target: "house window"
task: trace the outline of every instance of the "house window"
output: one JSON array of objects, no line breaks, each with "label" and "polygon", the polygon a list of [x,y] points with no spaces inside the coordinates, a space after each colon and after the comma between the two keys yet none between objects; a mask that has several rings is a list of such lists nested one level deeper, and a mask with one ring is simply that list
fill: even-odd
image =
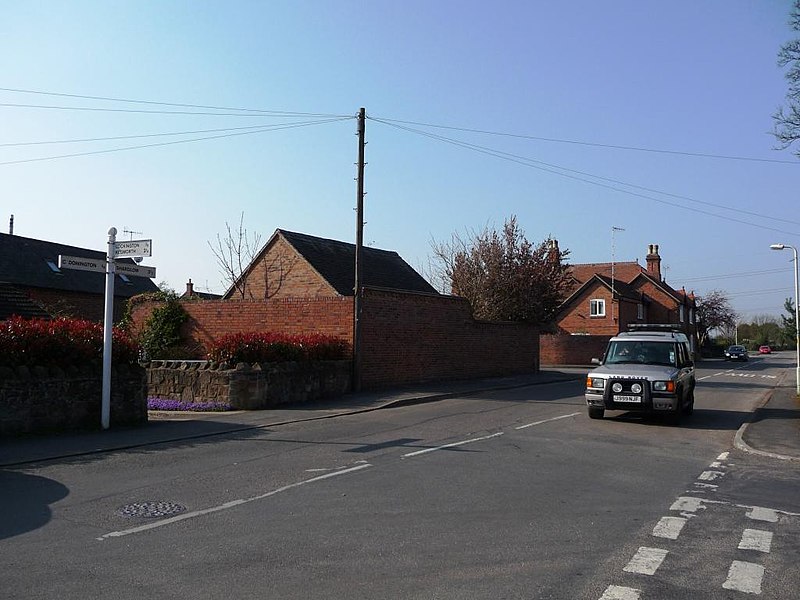
[{"label": "house window", "polygon": [[591,299],[590,302],[590,317],[605,317],[605,299]]},{"label": "house window", "polygon": [[637,319],[640,320],[644,320],[644,305],[640,303],[640,304],[637,305]]},{"label": "house window", "polygon": [[685,309],[683,305],[682,304],[679,308],[679,320],[682,324],[685,320]]},{"label": "house window", "polygon": [[690,324],[694,324],[695,320],[695,317],[694,308],[690,308],[689,311],[689,322]]}]

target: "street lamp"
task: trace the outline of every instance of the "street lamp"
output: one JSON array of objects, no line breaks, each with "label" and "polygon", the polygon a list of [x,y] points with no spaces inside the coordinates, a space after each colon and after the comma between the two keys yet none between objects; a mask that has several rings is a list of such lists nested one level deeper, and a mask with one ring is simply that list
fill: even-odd
[{"label": "street lamp", "polygon": [[800,289],[798,286],[798,252],[796,248],[790,245],[784,244],[773,244],[769,247],[774,250],[783,250],[787,248],[791,249],[794,254],[794,280],[795,286],[794,301],[795,305],[796,355],[796,392],[800,396],[800,297]]}]

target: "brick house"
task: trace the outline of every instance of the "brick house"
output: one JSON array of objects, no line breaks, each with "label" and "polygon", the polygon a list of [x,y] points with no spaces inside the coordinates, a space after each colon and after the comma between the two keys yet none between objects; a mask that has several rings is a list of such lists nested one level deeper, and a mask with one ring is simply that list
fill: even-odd
[{"label": "brick house", "polygon": [[[261,300],[306,297],[354,296],[355,262],[355,244],[277,229],[237,281],[224,293],[223,299]],[[418,273],[395,252],[363,247],[363,285],[368,287],[438,295],[437,291]]]},{"label": "brick house", "polygon": [[[629,324],[671,324],[683,331],[689,339],[693,350],[697,350],[696,304],[693,292],[687,293],[684,288],[677,290],[663,280],[661,269],[661,258],[658,244],[652,244],[647,247],[646,268],[634,262],[577,264],[572,266],[574,285],[568,296],[561,305],[557,317],[558,333],[576,336],[600,336],[605,339],[627,329]],[[560,356],[552,361],[581,364],[585,362],[585,356],[578,360],[572,360],[567,356]],[[543,347],[543,361],[546,352]]]},{"label": "brick house", "polygon": [[[102,321],[104,316],[105,273],[63,269],[58,268],[58,255],[77,256],[105,260],[105,252],[81,248],[9,234],[0,233],[0,320],[15,315],[27,317],[64,316],[87,319],[93,321]],[[157,291],[158,287],[149,279],[116,274],[115,283],[114,314],[116,321],[122,316],[127,299],[137,294]]]}]

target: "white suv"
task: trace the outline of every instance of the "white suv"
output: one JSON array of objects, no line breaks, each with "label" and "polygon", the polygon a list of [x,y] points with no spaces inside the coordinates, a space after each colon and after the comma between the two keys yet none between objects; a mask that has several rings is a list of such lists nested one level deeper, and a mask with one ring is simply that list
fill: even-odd
[{"label": "white suv", "polygon": [[679,332],[661,330],[657,331],[640,331],[621,333],[610,340],[602,360],[592,359],[592,363],[601,365],[588,373],[585,394],[589,417],[595,419],[602,419],[606,410],[621,410],[651,414],[656,413],[668,415],[677,423],[682,415],[693,413],[695,381],[694,364],[686,335]]}]

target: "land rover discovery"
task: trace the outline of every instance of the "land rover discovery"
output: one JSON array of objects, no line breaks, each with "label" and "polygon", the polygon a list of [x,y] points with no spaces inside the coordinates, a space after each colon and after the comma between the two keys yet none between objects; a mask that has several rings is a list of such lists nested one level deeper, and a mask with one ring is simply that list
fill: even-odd
[{"label": "land rover discovery", "polygon": [[670,416],[674,422],[679,421],[681,416],[692,414],[694,405],[695,371],[689,344],[684,333],[660,330],[623,332],[610,339],[602,360],[592,359],[592,363],[600,365],[588,373],[585,394],[589,417],[593,419],[602,419],[606,410],[619,410],[649,414],[661,414]]}]

